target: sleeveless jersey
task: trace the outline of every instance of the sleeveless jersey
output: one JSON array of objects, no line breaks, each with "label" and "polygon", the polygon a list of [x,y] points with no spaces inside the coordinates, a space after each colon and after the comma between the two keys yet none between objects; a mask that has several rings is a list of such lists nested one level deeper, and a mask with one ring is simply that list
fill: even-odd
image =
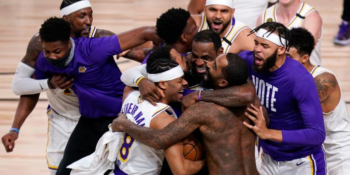
[{"label": "sleeveless jersey", "polygon": [[[164,157],[164,153],[163,150],[157,150],[147,146],[135,140],[130,136],[126,132],[123,139],[121,148],[120,147],[117,159],[117,163],[120,170],[127,174],[159,174],[161,169]],[[141,97],[139,91],[132,91],[127,97],[124,101],[122,107],[121,111],[126,115],[129,120],[140,126],[149,127],[152,119],[159,114],[165,111],[176,118],[176,114],[175,113],[170,106],[162,103],[157,103],[157,106],[153,106],[152,104],[147,101],[144,101]]]},{"label": "sleeveless jersey", "polygon": [[[326,138],[323,144],[324,145],[327,161],[328,166],[330,174],[346,174],[350,172],[350,139],[349,141],[350,135],[350,119],[347,110],[346,104],[342,96],[339,102],[335,109],[328,113],[323,113],[326,134]],[[329,70],[322,67],[316,67],[311,73],[314,78],[321,74],[326,72],[334,75],[334,73]],[[333,173],[336,171],[338,173]],[[347,169],[347,171],[344,170]]]},{"label": "sleeveless jersey", "polygon": [[[247,28],[249,28],[247,25],[233,18],[234,23],[233,25],[231,20],[231,25],[229,25],[229,29],[227,33],[226,33],[224,37],[227,41],[226,41],[223,39],[221,39],[222,43],[222,46],[224,50],[224,53],[228,53],[229,50],[236,37],[238,36],[241,31]],[[209,29],[209,26],[206,19],[206,17],[203,13],[201,24],[199,28],[199,31],[201,31]],[[227,42],[228,41],[230,42]]]},{"label": "sleeveless jersey", "polygon": [[[316,9],[308,4],[303,2],[302,3],[298,10],[296,14],[289,23],[286,27],[289,29],[302,27],[304,20],[311,12],[316,11]],[[278,22],[276,11],[276,10],[278,3],[274,5],[265,10],[262,16],[262,23],[269,22]],[[311,64],[316,65],[321,65],[321,37],[317,39],[317,42],[313,51],[310,57],[310,60]]]},{"label": "sleeveless jersey", "polygon": [[[76,95],[72,89],[61,89],[57,88],[55,89],[51,89],[47,91],[46,90],[48,100],[51,107],[50,110],[52,110],[56,113],[60,115],[74,120],[78,120],[79,119],[81,115],[79,111],[79,103],[78,99]],[[95,36],[97,28],[95,26],[91,26],[90,29],[89,38],[93,38]]]}]

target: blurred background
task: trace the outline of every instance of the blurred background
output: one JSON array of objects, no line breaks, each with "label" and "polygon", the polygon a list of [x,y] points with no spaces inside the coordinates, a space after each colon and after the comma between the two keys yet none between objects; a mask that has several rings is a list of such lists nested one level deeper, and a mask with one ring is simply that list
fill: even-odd
[{"label": "blurred background", "polygon": [[[11,88],[12,78],[18,63],[23,57],[25,53],[27,45],[32,36],[37,33],[44,20],[52,16],[60,16],[59,7],[62,1],[58,0],[0,0],[0,137],[8,132],[11,127],[19,97],[13,94]],[[25,175],[44,175],[48,174],[45,155],[45,150],[47,139],[47,124],[46,109],[47,105],[46,94],[42,93],[36,108],[27,120],[21,129],[20,137],[16,142],[16,146],[13,153],[7,153],[1,143],[0,146],[0,175],[18,174]],[[171,7],[180,7],[186,9],[190,0],[90,0],[93,10],[93,24],[99,28],[109,30],[117,34],[138,27],[148,25],[155,25],[155,21],[157,17]],[[332,40],[338,31],[341,20],[341,16],[343,0],[305,0],[305,2],[316,8],[319,12],[323,20],[323,30],[321,52],[323,66],[333,71],[338,79],[349,110],[350,104],[350,68],[350,46],[338,46],[334,45]],[[139,63],[121,58],[117,62],[119,67],[122,71]]]}]

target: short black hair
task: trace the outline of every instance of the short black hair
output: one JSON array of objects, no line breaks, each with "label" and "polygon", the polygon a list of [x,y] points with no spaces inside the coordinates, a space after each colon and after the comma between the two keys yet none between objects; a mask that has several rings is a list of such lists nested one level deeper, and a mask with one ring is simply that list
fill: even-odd
[{"label": "short black hair", "polygon": [[218,51],[222,46],[221,39],[219,35],[211,30],[204,30],[199,32],[195,35],[195,36],[193,40],[194,42],[207,43],[213,43],[215,51]]},{"label": "short black hair", "polygon": [[53,17],[52,17],[48,19],[41,25],[41,27],[39,31],[39,35],[42,41],[49,42],[53,42],[57,41],[68,42],[70,38],[71,31],[70,24],[61,18]]},{"label": "short black hair", "polygon": [[291,36],[292,38],[289,45],[291,46],[289,47],[294,47],[297,49],[297,53],[302,56],[303,56],[306,54],[311,55],[312,52],[314,48],[314,44],[315,44],[314,38],[311,33],[307,30],[303,28],[294,28],[290,30]]},{"label": "short black hair", "polygon": [[61,4],[60,9],[61,10],[66,7],[77,2],[81,1],[83,0],[63,0]]},{"label": "short black hair", "polygon": [[179,65],[176,61],[171,58],[170,52],[171,48],[166,46],[167,47],[159,47],[153,50],[151,54],[149,56],[146,67],[147,73],[159,73],[164,72],[173,68]]},{"label": "short black hair", "polygon": [[282,24],[277,22],[267,22],[265,23],[264,23],[252,30],[249,35],[253,33],[258,31],[262,28],[267,30],[269,34],[270,33],[275,33],[276,31],[280,39],[283,38],[286,40],[286,45],[283,47],[286,47],[286,50],[289,50],[289,42],[291,41],[291,37],[289,29]]},{"label": "short black hair", "polygon": [[182,35],[185,28],[187,24],[188,19],[191,17],[189,12],[181,8],[171,8],[166,12],[162,14],[158,19],[157,17],[156,26],[156,31],[158,36],[165,41],[166,44],[172,44],[176,42],[180,37]]},{"label": "short black hair", "polygon": [[244,60],[239,56],[235,54],[231,53],[227,53],[226,57],[228,62],[228,64],[226,67],[222,68],[222,73],[224,78],[228,83],[228,87],[232,86],[236,86],[244,84],[247,82],[249,74],[248,66]]}]

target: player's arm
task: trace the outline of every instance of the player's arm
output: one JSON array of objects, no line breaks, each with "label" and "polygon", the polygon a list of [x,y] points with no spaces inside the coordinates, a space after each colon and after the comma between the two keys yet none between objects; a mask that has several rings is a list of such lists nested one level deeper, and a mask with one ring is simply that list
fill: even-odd
[{"label": "player's arm", "polygon": [[123,72],[123,73],[121,77],[122,82],[128,86],[133,87],[139,87],[139,90],[142,98],[150,102],[151,104],[156,105],[156,102],[160,99],[162,95],[158,89],[155,84],[146,78],[147,77],[146,64],[144,64],[129,69]]},{"label": "player's arm", "polygon": [[165,149],[179,141],[183,139],[190,134],[196,129],[201,126],[211,117],[215,115],[220,115],[218,110],[214,108],[214,109],[204,112],[202,112],[206,109],[211,109],[213,104],[211,103],[200,102],[195,104],[190,108],[183,113],[180,118],[174,121],[169,124],[164,128],[160,130],[150,129],[151,128],[140,127],[132,122],[128,121],[126,117],[122,117],[121,113],[118,118],[113,121],[112,127],[114,132],[125,132],[129,134],[137,140],[148,146],[152,147],[156,149]]},{"label": "player's arm", "polygon": [[318,40],[321,36],[322,32],[322,26],[323,22],[321,17],[317,11],[316,10],[307,15],[303,23],[303,27],[309,31],[313,36],[315,41],[315,45],[316,45]]},{"label": "player's arm", "polygon": [[262,139],[266,139],[284,143],[289,144],[311,146],[316,146],[322,144],[325,139],[325,131],[321,105],[318,97],[316,88],[315,84],[311,75],[304,76],[303,76],[298,79],[298,82],[294,85],[293,94],[295,99],[298,103],[299,108],[304,125],[304,129],[292,130],[275,130],[266,128],[265,120],[260,108],[253,107],[249,110],[250,114],[246,113],[247,116],[253,121],[255,125],[251,125],[244,123],[247,127],[251,129]]},{"label": "player's arm", "polygon": [[190,13],[191,14],[200,14],[202,13],[205,6],[205,4],[206,0],[190,0],[190,2],[187,9]]},{"label": "player's arm", "polygon": [[[211,102],[212,102],[221,106],[228,107],[234,107],[245,106],[249,104],[254,103],[256,95],[254,84],[249,80],[245,84],[238,86],[234,86],[222,89],[215,90],[211,91],[202,91],[200,95],[201,97],[200,101]],[[187,108],[196,102],[199,101],[199,95],[198,91],[196,91],[184,97],[182,101],[182,104],[185,109]]]},{"label": "player's arm", "polygon": [[134,29],[117,35],[118,37],[121,49],[123,51],[133,48],[142,44],[148,41],[152,41],[156,43],[159,43],[161,39],[156,35],[156,28],[154,27],[139,27],[141,28]]},{"label": "player's arm", "polygon": [[[21,95],[19,103],[16,112],[14,120],[12,126],[12,128],[16,128],[20,130],[22,126],[26,119],[33,110],[38,102],[39,94],[34,94],[36,95]],[[15,146],[15,140],[17,140],[19,135],[19,133],[12,131],[10,131],[2,137],[2,142],[7,152],[12,152]]]},{"label": "player's arm", "polygon": [[[314,78],[316,85],[318,93],[318,94],[321,104],[327,99],[329,98],[333,91],[335,91],[336,88],[339,88],[338,82],[333,74],[326,72],[324,73],[323,73]],[[338,102],[340,100],[340,96],[338,100],[337,98]]]},{"label": "player's arm", "polygon": [[235,44],[232,44],[236,47],[230,47],[230,48],[229,52],[232,53],[237,54],[242,51],[253,51],[254,47],[254,44],[255,34],[250,34],[250,31],[253,30],[249,28],[245,28],[240,32],[235,41]]},{"label": "player's arm", "polygon": [[[180,141],[165,149],[164,150],[165,156],[167,160],[171,170],[173,174],[196,174],[203,166],[203,161],[194,161],[186,160],[183,155],[183,143]],[[164,112],[160,114],[153,118],[150,124],[150,128],[157,129],[161,129],[167,126],[167,125],[175,120],[176,119]]]}]

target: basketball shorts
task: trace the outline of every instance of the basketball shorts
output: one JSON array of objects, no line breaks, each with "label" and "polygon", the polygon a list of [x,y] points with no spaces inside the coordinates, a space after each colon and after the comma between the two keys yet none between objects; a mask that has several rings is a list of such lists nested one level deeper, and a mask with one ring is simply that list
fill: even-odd
[{"label": "basketball shorts", "polygon": [[46,154],[47,161],[49,170],[50,170],[50,174],[56,174],[56,171],[62,159],[66,145],[71,134],[77,124],[78,120],[73,120],[69,118],[63,116],[54,111],[49,104],[47,112],[48,118],[48,136]]},{"label": "basketball shorts", "polygon": [[289,161],[276,161],[271,158],[268,154],[262,153],[261,159],[262,159],[260,171],[261,175],[282,175],[280,174],[287,175],[326,175],[327,173],[326,166],[325,155],[322,149],[318,150],[320,151],[315,152],[315,153],[302,158],[296,159]]}]

